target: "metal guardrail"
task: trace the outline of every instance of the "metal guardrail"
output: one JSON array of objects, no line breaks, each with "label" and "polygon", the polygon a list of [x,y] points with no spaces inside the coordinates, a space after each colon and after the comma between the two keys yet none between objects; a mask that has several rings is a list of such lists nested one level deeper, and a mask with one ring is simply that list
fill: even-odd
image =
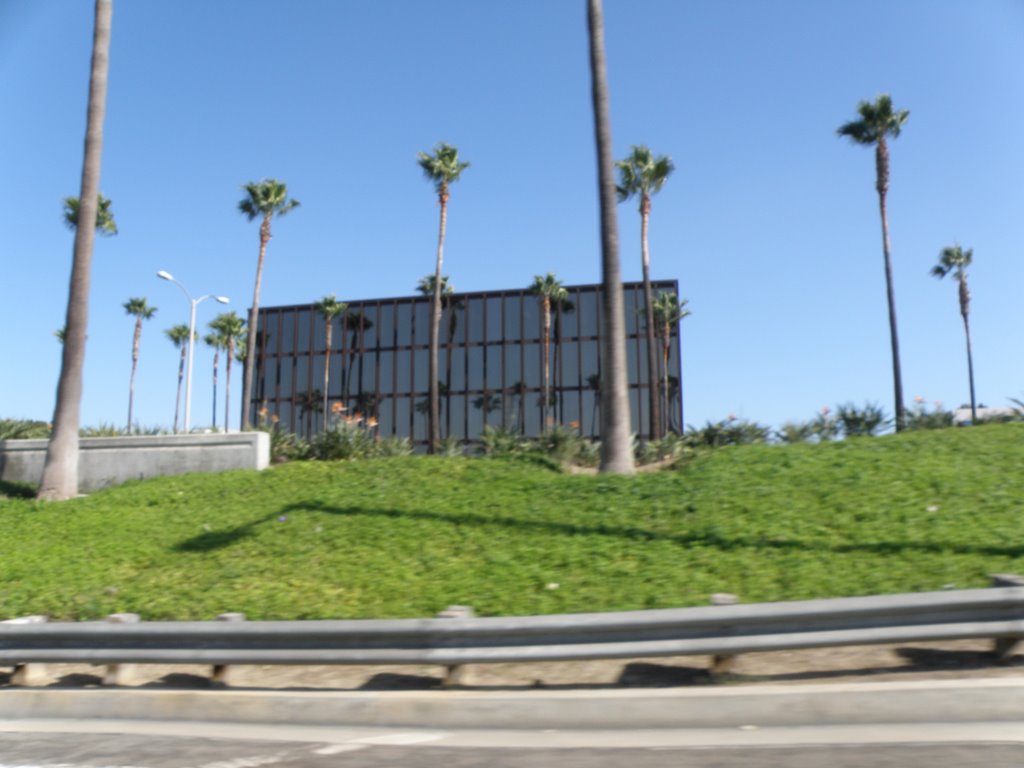
[{"label": "metal guardrail", "polygon": [[0,623],[0,665],[17,666],[33,663],[129,664],[134,663],[240,665],[245,664],[356,664],[363,665],[428,664],[452,667],[473,663],[557,661],[712,654],[719,657],[751,652],[886,643],[992,638],[1004,654],[1024,633],[1024,585],[994,588],[801,601],[620,612],[516,617],[379,620],[279,621]]}]

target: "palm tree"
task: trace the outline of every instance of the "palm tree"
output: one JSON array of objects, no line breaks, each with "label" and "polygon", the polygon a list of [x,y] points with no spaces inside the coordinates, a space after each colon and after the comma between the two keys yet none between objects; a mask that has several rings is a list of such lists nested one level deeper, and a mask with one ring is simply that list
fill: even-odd
[{"label": "palm tree", "polygon": [[66,326],[58,329],[53,332],[54,337],[57,338],[58,342],[62,345],[65,343],[66,333]]},{"label": "palm tree", "polygon": [[[37,497],[44,500],[61,500],[73,497],[78,492],[78,437],[87,323],[90,277],[95,231],[93,226],[75,229],[75,241],[66,318],[66,340],[63,346],[61,368],[52,430]],[[95,221],[99,188],[109,59],[112,5],[111,0],[95,0],[95,17],[84,154],[79,199],[83,202],[79,211],[86,221]]]},{"label": "palm tree", "polygon": [[652,440],[661,437],[660,399],[657,390],[657,363],[654,352],[655,342],[652,287],[650,278],[648,236],[648,227],[651,208],[651,197],[658,192],[674,169],[672,159],[664,155],[655,157],[647,146],[633,146],[629,157],[616,163],[620,178],[617,193],[620,203],[638,195],[641,220],[641,242],[642,272],[646,326],[648,373],[650,400],[650,432]]},{"label": "palm tree", "polygon": [[882,227],[883,248],[892,356],[895,403],[896,430],[900,432],[905,426],[905,412],[903,400],[901,373],[887,215],[886,200],[889,184],[889,154],[887,137],[897,138],[909,114],[908,110],[894,110],[890,95],[880,95],[875,102],[861,101],[857,108],[861,119],[843,124],[837,131],[838,135],[847,137],[857,144],[875,147],[876,165],[876,189],[878,194]]},{"label": "palm tree", "polygon": [[[238,203],[239,211],[252,221],[259,217],[261,221],[259,233],[259,250],[253,299],[248,321],[248,328],[258,330],[258,313],[261,282],[267,244],[271,238],[271,218],[283,216],[301,204],[297,200],[289,199],[286,184],[273,179],[266,179],[259,182],[251,182],[243,186],[247,196]],[[256,359],[256,333],[250,333],[247,340],[246,363],[244,371],[243,388],[244,405],[242,419],[242,429],[248,429],[252,423],[250,417],[254,374],[253,367],[250,363]]]},{"label": "palm tree", "polygon": [[588,375],[587,380],[588,387],[594,394],[594,405],[591,422],[591,435],[599,435],[599,430],[598,419],[600,408],[600,388],[601,378],[600,374],[597,373]]},{"label": "palm tree", "polygon": [[[562,317],[575,312],[575,303],[566,297],[552,306],[552,320],[554,344],[553,379],[561,385],[563,378],[564,364],[562,350]],[[560,389],[559,394],[554,404],[555,408],[555,418],[560,421],[564,421],[564,392]]]},{"label": "palm tree", "polygon": [[[362,389],[363,365],[362,349],[363,345],[360,341],[360,331],[372,328],[375,323],[359,311],[346,311],[343,318],[343,325],[345,329],[351,331],[351,341],[349,347],[349,357],[350,361],[343,373],[343,393],[346,400],[350,397],[353,379],[358,379],[357,395]],[[357,358],[359,363],[358,375],[355,369]]]},{"label": "palm tree", "polygon": [[440,207],[439,229],[430,324],[428,377],[429,389],[428,430],[428,452],[433,453],[440,438],[438,371],[439,340],[441,315],[442,267],[450,184],[456,182],[470,163],[459,160],[457,148],[445,143],[440,143],[435,146],[433,155],[422,152],[418,153],[418,162],[426,177],[434,184]]},{"label": "palm tree", "polygon": [[[236,345],[244,339],[246,328],[244,320],[233,311],[219,314],[208,325],[219,338],[221,348],[226,349],[225,368],[225,407],[224,428],[226,432],[230,430],[230,411],[231,373],[232,363],[236,357]],[[214,392],[214,401],[216,401],[216,382]],[[216,364],[215,362],[214,376],[216,381]]]},{"label": "palm tree", "polygon": [[659,334],[662,344],[662,367],[663,371],[662,388],[665,399],[665,412],[666,432],[670,427],[670,419],[671,407],[668,366],[671,347],[671,331],[681,320],[690,315],[690,311],[685,308],[687,300],[680,301],[674,292],[661,293],[653,303],[653,315],[658,325]]},{"label": "palm tree", "polygon": [[965,331],[969,381],[969,385],[972,423],[977,423],[977,418],[974,379],[971,340],[969,323],[970,293],[968,286],[966,268],[971,265],[973,256],[973,249],[964,250],[958,245],[942,249],[939,262],[930,272],[939,279],[943,278],[950,274],[954,276],[958,284],[959,305]]},{"label": "palm tree", "polygon": [[325,361],[323,385],[323,401],[322,405],[323,417],[323,428],[325,432],[328,428],[329,411],[327,405],[329,386],[330,358],[332,343],[333,322],[335,317],[346,311],[348,305],[337,300],[334,294],[326,296],[313,306],[325,320]]},{"label": "palm tree", "polygon": [[[441,300],[442,312],[448,311],[447,338],[446,373],[443,390],[439,388],[439,394],[443,394],[446,399],[445,408],[445,437],[450,433],[451,411],[450,407],[452,363],[452,346],[458,323],[457,310],[464,309],[464,300],[454,298],[454,288],[451,284],[448,276],[441,276]],[[417,289],[422,295],[432,297],[434,292],[435,275],[427,275],[418,282]]]},{"label": "palm tree", "polygon": [[130,299],[122,305],[128,315],[132,315],[136,318],[133,337],[132,354],[132,364],[131,368],[127,426],[126,432],[130,433],[133,422],[133,407],[135,378],[140,349],[142,326],[143,321],[151,319],[158,309],[149,306],[146,297],[130,298]]},{"label": "palm tree", "polygon": [[601,449],[600,472],[632,475],[635,471],[631,442],[625,346],[625,328],[616,216],[616,197],[604,39],[603,10],[601,0],[588,0],[588,29],[593,107],[598,168],[602,250],[602,348]]},{"label": "palm tree", "polygon": [[323,399],[322,394],[319,390],[313,389],[297,395],[296,402],[300,408],[300,418],[305,418],[305,435],[307,439],[311,437],[311,415],[320,410],[323,404]]},{"label": "palm tree", "polygon": [[203,337],[203,341],[214,350],[212,381],[213,389],[212,418],[212,428],[216,432],[218,372],[220,351],[225,348],[224,340],[219,332],[211,332]]},{"label": "palm tree", "polygon": [[189,336],[189,327],[185,324],[179,324],[165,330],[165,335],[180,351],[180,357],[178,369],[177,385],[173,433],[178,433],[181,392],[184,376]]},{"label": "palm tree", "polygon": [[[98,193],[97,198],[96,223],[96,230],[99,234],[107,236],[119,234],[111,207],[111,200]],[[79,221],[80,205],[79,197],[65,197],[63,201],[63,216],[65,224],[69,229],[75,230]]]},{"label": "palm tree", "polygon": [[551,404],[550,381],[550,348],[551,326],[551,309],[553,304],[558,305],[567,300],[567,291],[553,273],[549,272],[546,276],[535,276],[533,284],[529,288],[530,293],[536,295],[540,304],[542,316],[542,352],[543,356],[542,369],[542,432],[548,428],[548,410]]}]

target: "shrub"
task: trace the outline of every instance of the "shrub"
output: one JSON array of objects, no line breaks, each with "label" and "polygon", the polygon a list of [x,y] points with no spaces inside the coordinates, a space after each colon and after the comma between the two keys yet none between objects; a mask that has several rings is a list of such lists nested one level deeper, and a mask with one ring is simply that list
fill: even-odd
[{"label": "shrub", "polygon": [[379,440],[375,443],[373,455],[383,457],[392,457],[409,455],[413,452],[410,439],[402,437],[389,437]]},{"label": "shrub", "polygon": [[884,411],[878,404],[867,403],[861,408],[857,408],[852,402],[837,407],[837,418],[842,427],[843,434],[847,437],[864,436],[875,436],[891,423]]},{"label": "shrub", "polygon": [[41,421],[17,419],[0,419],[0,440],[13,439],[44,439],[50,436],[50,426],[46,423]]},{"label": "shrub", "polygon": [[677,433],[670,432],[658,440],[651,440],[636,447],[636,459],[642,464],[648,464],[660,461],[680,459],[692,451],[687,445],[685,438]]},{"label": "shrub", "polygon": [[740,445],[766,442],[771,432],[771,428],[754,422],[738,419],[734,416],[730,416],[718,422],[708,421],[704,427],[698,429],[688,425],[684,438],[686,445],[695,448],[713,448],[731,445]]},{"label": "shrub", "polygon": [[909,409],[906,414],[907,421],[906,428],[912,430],[950,428],[953,424],[953,412],[942,410],[940,402],[935,401],[933,410],[929,410],[923,398],[919,396],[914,398],[914,406]]},{"label": "shrub", "polygon": [[453,435],[449,435],[441,440],[437,447],[437,451],[438,455],[449,457],[460,456],[464,454],[464,447],[463,440],[457,436]]},{"label": "shrub", "polygon": [[486,456],[502,456],[525,452],[529,448],[529,443],[521,435],[509,428],[503,426],[495,427],[485,424],[479,442],[479,451]]},{"label": "shrub", "polygon": [[790,444],[808,442],[816,435],[814,422],[797,422],[787,421],[775,432],[775,436],[778,441]]},{"label": "shrub", "polygon": [[371,457],[376,451],[374,438],[370,433],[370,429],[360,416],[334,416],[328,429],[315,435],[310,441],[309,450],[312,458],[320,460],[345,460]]}]

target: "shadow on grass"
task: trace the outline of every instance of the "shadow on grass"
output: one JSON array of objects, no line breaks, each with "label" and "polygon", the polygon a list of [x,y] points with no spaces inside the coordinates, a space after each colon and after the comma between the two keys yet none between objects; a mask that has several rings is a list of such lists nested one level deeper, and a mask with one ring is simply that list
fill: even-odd
[{"label": "shadow on grass", "polygon": [[526,520],[490,514],[486,516],[469,514],[334,506],[318,502],[288,504],[278,511],[231,529],[207,532],[179,543],[174,549],[183,552],[206,552],[228,547],[251,535],[257,526],[294,513],[313,512],[349,517],[383,518],[435,522],[464,526],[515,528],[565,536],[603,536],[638,542],[665,542],[685,547],[700,546],[727,551],[746,549],[758,550],[807,551],[836,554],[859,553],[890,555],[911,552],[939,554],[974,554],[1015,558],[1024,556],[1024,544],[997,546],[968,545],[939,542],[885,541],[839,544],[778,538],[730,537],[708,532],[677,534],[659,532],[638,527],[606,525],[580,525],[547,520]]},{"label": "shadow on grass", "polygon": [[31,499],[35,497],[36,493],[36,488],[29,484],[4,481],[0,481],[0,500],[4,497],[13,498]]}]

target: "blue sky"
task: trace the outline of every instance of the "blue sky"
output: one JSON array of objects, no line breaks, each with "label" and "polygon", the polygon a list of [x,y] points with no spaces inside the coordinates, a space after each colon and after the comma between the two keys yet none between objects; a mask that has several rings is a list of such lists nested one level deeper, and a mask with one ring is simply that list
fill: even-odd
[{"label": "blue sky", "polygon": [[[567,284],[599,282],[599,241],[584,2],[565,0],[436,0],[132,3],[115,0],[102,190],[112,201],[121,233],[96,244],[82,422],[120,424],[125,420],[133,323],[120,306],[131,296],[146,296],[160,311],[144,328],[136,392],[136,416],[143,425],[171,425],[178,356],[162,330],[188,319],[185,297],[154,273],[168,269],[194,293],[227,294],[242,315],[252,299],[258,228],[236,212],[243,182],[269,177],[283,180],[303,206],[274,225],[260,301],[264,306],[313,302],[329,292],[345,299],[408,295],[434,264],[437,199],[416,165],[416,153],[447,140],[472,164],[452,191],[445,270],[459,291],[526,286],[535,274],[553,271]],[[692,311],[682,335],[686,422],[696,424],[732,413],[768,424],[811,417],[824,404],[876,401],[892,412],[891,371],[873,154],[834,135],[861,101],[886,92],[911,115],[892,151],[890,222],[906,401],[917,395],[956,406],[968,399],[963,335],[953,283],[928,276],[941,248],[956,242],[974,249],[972,324],[979,401],[998,406],[1024,394],[1017,344],[1024,315],[1024,4],[1017,0],[892,0],[843,3],[812,0],[604,0],[615,155],[640,142],[673,158],[678,169],[654,201],[650,237],[653,278],[677,278]],[[0,4],[0,138],[2,256],[0,417],[51,418],[61,351],[51,333],[63,324],[73,239],[61,222],[61,198],[79,191],[93,3],[58,0],[3,0]],[[640,279],[639,225],[635,202],[618,207],[624,280]],[[192,422],[209,418],[211,351],[198,348]],[[209,301],[198,310],[201,326],[222,308]]]}]

